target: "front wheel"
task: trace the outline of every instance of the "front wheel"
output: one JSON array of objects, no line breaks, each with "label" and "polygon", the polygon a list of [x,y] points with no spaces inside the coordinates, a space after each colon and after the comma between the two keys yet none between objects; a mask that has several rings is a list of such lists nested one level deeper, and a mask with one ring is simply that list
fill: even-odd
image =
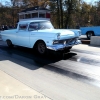
[{"label": "front wheel", "polygon": [[37,50],[35,51],[39,53],[38,54],[42,55],[46,54],[46,50],[47,51],[45,43],[42,41],[38,41],[40,42],[37,42],[35,49]]},{"label": "front wheel", "polygon": [[71,51],[69,50],[73,47],[69,47],[65,49],[64,52],[65,53],[67,53]]}]

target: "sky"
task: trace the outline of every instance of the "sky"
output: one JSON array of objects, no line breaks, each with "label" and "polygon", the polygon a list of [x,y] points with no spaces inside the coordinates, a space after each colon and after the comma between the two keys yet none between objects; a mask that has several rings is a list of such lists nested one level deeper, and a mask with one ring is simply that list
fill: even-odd
[{"label": "sky", "polygon": [[0,0],[0,4],[1,2],[4,6],[5,4],[6,1],[8,2],[11,2],[11,0],[5,0]]},{"label": "sky", "polygon": [[[86,2],[90,4],[94,4],[96,1],[100,1],[100,0],[83,0]],[[4,6],[5,4],[6,1],[9,2],[12,0],[0,0],[0,3],[1,1]]]},{"label": "sky", "polygon": [[96,1],[100,1],[100,0],[83,0],[86,2],[90,4],[94,4]]}]

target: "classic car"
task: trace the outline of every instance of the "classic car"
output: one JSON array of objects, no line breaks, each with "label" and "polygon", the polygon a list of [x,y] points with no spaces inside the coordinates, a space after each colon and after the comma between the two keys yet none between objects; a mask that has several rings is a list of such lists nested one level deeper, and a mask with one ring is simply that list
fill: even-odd
[{"label": "classic car", "polygon": [[42,55],[45,54],[48,49],[56,51],[61,50],[67,49],[65,50],[71,49],[72,46],[76,45],[81,43],[79,39],[80,34],[81,36],[81,31],[76,29],[54,29],[54,28],[50,21],[46,20],[25,20],[27,21],[22,21],[18,22],[17,28],[16,29],[8,30],[1,31],[1,36],[2,40],[7,42],[8,47],[13,47],[15,45],[31,48],[35,48],[33,49],[38,52],[38,53]]}]

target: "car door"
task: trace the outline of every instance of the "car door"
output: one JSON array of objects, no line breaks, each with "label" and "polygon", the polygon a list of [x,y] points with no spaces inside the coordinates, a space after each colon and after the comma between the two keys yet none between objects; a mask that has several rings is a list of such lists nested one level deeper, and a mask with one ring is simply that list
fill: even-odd
[{"label": "car door", "polygon": [[30,33],[30,44],[32,48],[34,44],[37,40],[37,38],[41,38],[39,37],[38,36],[39,31],[38,33],[39,26],[39,22],[31,22],[28,29]]},{"label": "car door", "polygon": [[30,47],[30,37],[29,39],[30,36],[30,32],[26,29],[28,28],[28,24],[19,24],[19,29],[17,33],[17,45],[18,45],[26,47]]}]

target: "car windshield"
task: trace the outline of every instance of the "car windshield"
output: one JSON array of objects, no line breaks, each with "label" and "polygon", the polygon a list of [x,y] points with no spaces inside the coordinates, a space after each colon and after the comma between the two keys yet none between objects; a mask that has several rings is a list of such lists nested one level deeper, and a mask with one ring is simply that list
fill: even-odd
[{"label": "car windshield", "polygon": [[43,21],[41,22],[34,22],[30,23],[29,27],[29,31],[39,30],[48,29],[54,29],[54,28],[50,22],[48,21]]}]

